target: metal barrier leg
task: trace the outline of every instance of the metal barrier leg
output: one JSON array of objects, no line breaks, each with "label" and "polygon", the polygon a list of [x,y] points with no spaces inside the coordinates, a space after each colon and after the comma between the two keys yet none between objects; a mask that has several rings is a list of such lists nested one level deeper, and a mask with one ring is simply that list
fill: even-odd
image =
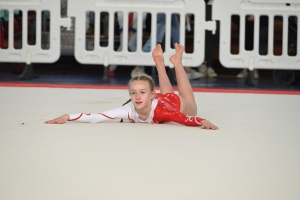
[{"label": "metal barrier leg", "polygon": [[108,83],[109,81],[108,73],[109,69],[109,67],[108,66],[104,66],[103,78],[103,82]]},{"label": "metal barrier leg", "polygon": [[250,69],[246,70],[248,71],[247,75],[248,74],[246,79],[245,84],[250,86],[254,86],[254,70],[248,70]]},{"label": "metal barrier leg", "polygon": [[23,72],[18,78],[20,80],[27,80],[37,78],[39,77],[39,75],[35,73],[34,69],[32,65],[33,64],[26,64],[25,68]]}]

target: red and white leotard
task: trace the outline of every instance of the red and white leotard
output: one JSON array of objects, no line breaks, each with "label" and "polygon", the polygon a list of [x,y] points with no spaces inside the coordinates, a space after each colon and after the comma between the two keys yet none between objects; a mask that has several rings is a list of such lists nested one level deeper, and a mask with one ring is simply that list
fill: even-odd
[{"label": "red and white leotard", "polygon": [[108,120],[119,119],[127,119],[133,123],[158,123],[173,122],[189,126],[201,126],[201,121],[204,119],[194,116],[189,116],[184,114],[180,112],[180,98],[176,94],[172,93],[162,94],[156,94],[156,98],[152,100],[152,104],[150,114],[148,118],[144,122],[144,120],[139,119],[138,115],[132,102],[114,109],[109,110],[99,113],[89,113],[69,114],[70,118],[69,122],[70,121],[86,122],[95,123],[104,121]]}]

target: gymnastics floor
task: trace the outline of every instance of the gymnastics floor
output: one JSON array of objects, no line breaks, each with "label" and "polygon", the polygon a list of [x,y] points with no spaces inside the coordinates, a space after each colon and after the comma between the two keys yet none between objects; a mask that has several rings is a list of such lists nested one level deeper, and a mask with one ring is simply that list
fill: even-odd
[{"label": "gymnastics floor", "polygon": [[300,175],[300,91],[248,91],[219,89],[221,90],[196,90],[195,95],[198,106],[198,116],[208,119],[220,127],[218,131],[203,130],[198,127],[188,127],[171,123],[165,124],[138,124],[115,121],[94,124],[70,122],[62,125],[43,124],[45,120],[52,119],[65,113],[92,112],[99,112],[122,105],[129,97],[126,87],[53,87],[49,85],[2,84],[0,88],[0,105],[1,111],[0,130],[0,200],[52,200],[56,199],[67,200],[91,200],[95,199],[116,200],[181,200],[185,199],[194,200],[204,199],[209,200],[280,200],[284,199],[293,200],[299,199]]}]

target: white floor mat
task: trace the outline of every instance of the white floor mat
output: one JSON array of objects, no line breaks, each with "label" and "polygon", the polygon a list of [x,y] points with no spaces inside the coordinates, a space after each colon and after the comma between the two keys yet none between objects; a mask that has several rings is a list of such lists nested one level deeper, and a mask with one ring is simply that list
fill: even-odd
[{"label": "white floor mat", "polygon": [[115,121],[97,124],[69,123],[62,125],[47,125],[42,122],[65,113],[90,112],[99,112],[122,105],[129,97],[127,90],[73,89],[26,88],[1,87],[0,92],[0,106],[1,110],[0,131],[0,200],[7,200],[78,200],[104,199],[129,200],[180,200],[184,199],[197,200],[201,199],[210,200],[216,199],[221,200],[280,200],[284,199],[295,200],[300,197],[300,95],[293,95],[206,93],[195,93],[198,106],[198,116],[208,119],[220,127],[219,131],[209,131],[194,127],[187,127],[175,124],[161,124],[157,125],[122,123]]}]

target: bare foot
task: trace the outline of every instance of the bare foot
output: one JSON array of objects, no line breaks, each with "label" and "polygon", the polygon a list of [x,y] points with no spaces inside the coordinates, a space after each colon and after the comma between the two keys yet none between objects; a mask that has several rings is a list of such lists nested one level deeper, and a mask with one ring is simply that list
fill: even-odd
[{"label": "bare foot", "polygon": [[175,49],[176,51],[174,55],[170,57],[171,64],[172,63],[175,67],[177,64],[181,64],[182,60],[182,56],[184,49],[184,47],[182,45],[175,43]]},{"label": "bare foot", "polygon": [[153,49],[152,54],[153,59],[156,64],[160,64],[164,63],[163,52],[160,44],[159,44]]}]

